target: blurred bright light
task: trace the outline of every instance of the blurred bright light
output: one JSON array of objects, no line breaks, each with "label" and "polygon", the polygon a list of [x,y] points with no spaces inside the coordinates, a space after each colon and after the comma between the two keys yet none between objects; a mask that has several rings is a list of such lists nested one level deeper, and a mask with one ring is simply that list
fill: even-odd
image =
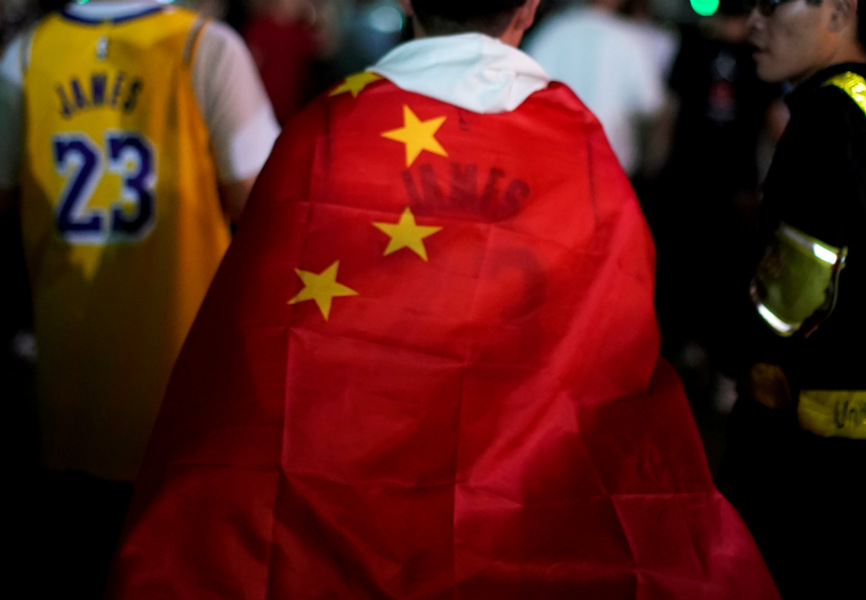
[{"label": "blurred bright light", "polygon": [[813,253],[816,257],[825,262],[831,265],[835,264],[838,260],[839,256],[834,252],[817,244],[812,244]]},{"label": "blurred bright light", "polygon": [[403,27],[403,16],[400,10],[393,6],[381,6],[371,11],[368,17],[368,21],[371,28],[382,33],[394,33],[400,31]]},{"label": "blurred bright light", "polygon": [[702,16],[710,16],[716,13],[719,7],[719,0],[690,0],[691,8],[698,14]]}]

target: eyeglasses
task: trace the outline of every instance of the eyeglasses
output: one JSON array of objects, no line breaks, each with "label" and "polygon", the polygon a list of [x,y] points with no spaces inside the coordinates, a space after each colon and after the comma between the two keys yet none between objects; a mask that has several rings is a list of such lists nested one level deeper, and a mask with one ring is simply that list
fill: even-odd
[{"label": "eyeglasses", "polygon": [[795,1],[796,0],[745,0],[745,6],[748,12],[750,12],[756,8],[761,15],[765,17],[768,17],[772,15],[778,6],[784,3]]}]

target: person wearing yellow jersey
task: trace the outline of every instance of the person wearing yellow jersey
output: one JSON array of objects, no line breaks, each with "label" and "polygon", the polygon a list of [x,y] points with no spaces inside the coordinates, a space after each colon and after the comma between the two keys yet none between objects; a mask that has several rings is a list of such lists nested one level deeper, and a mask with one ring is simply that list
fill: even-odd
[{"label": "person wearing yellow jersey", "polygon": [[[250,189],[279,131],[247,48],[230,28],[164,2],[147,1],[75,3],[47,16],[8,46],[0,68],[0,210],[18,210],[30,283],[37,345],[37,379],[43,463],[48,473],[42,495],[58,505],[45,509],[59,521],[47,526],[56,542],[56,563],[68,565],[70,579],[63,584],[69,594],[77,577],[82,585],[101,585],[99,573],[90,583],[83,580],[107,564],[172,365],[230,239],[230,221],[239,218]],[[81,536],[98,537],[98,519],[115,519],[98,561],[81,547]],[[100,566],[87,569],[69,560],[74,556]],[[73,531],[72,522],[80,523],[81,531]]]}]

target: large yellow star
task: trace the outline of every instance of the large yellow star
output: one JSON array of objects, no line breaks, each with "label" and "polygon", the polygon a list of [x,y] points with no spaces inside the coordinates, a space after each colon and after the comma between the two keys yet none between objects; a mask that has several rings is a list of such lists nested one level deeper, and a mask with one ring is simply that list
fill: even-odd
[{"label": "large yellow star", "polygon": [[339,261],[336,261],[319,274],[303,270],[295,269],[305,286],[295,297],[289,300],[288,304],[295,304],[303,301],[314,300],[318,306],[325,320],[328,320],[333,298],[337,297],[358,295],[357,292],[337,282],[336,280]]},{"label": "large yellow star", "polygon": [[372,224],[391,238],[384,254],[386,256],[402,248],[409,248],[426,261],[428,260],[426,250],[423,239],[440,231],[442,227],[430,226],[421,226],[417,225],[413,214],[407,206],[397,224],[378,222]]},{"label": "large yellow star", "polygon": [[447,117],[443,116],[423,121],[418,118],[408,106],[404,105],[404,127],[384,132],[381,136],[406,144],[406,153],[407,167],[409,167],[424,149],[439,155],[448,156],[448,154],[435,138],[435,134]]},{"label": "large yellow star", "polygon": [[333,96],[350,91],[353,97],[357,97],[362,90],[368,85],[373,82],[382,79],[381,75],[368,71],[358,73],[349,76],[338,86],[328,95]]}]

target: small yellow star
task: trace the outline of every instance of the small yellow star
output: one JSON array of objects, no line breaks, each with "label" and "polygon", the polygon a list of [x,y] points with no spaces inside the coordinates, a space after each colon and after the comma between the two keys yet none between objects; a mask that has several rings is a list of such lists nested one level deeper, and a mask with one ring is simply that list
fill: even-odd
[{"label": "small yellow star", "polygon": [[383,137],[406,144],[406,151],[407,167],[409,167],[424,149],[439,155],[448,156],[448,154],[435,138],[435,134],[445,120],[444,116],[424,121],[420,121],[410,108],[404,105],[404,127],[382,133]]},{"label": "small yellow star", "polygon": [[424,260],[428,261],[426,250],[423,239],[440,231],[442,227],[430,226],[421,226],[417,225],[413,214],[407,206],[396,224],[377,222],[372,224],[391,238],[383,256],[386,256],[402,248],[409,248]]},{"label": "small yellow star", "polygon": [[382,79],[381,75],[368,71],[354,74],[347,77],[340,85],[330,92],[329,96],[333,96],[350,91],[353,97],[357,97],[362,90],[368,85],[373,82]]},{"label": "small yellow star", "polygon": [[295,269],[305,286],[295,297],[289,300],[288,304],[294,304],[308,300],[314,300],[318,306],[325,320],[328,320],[333,297],[358,295],[357,292],[337,282],[336,277],[340,261],[336,261],[319,274],[303,270]]}]

